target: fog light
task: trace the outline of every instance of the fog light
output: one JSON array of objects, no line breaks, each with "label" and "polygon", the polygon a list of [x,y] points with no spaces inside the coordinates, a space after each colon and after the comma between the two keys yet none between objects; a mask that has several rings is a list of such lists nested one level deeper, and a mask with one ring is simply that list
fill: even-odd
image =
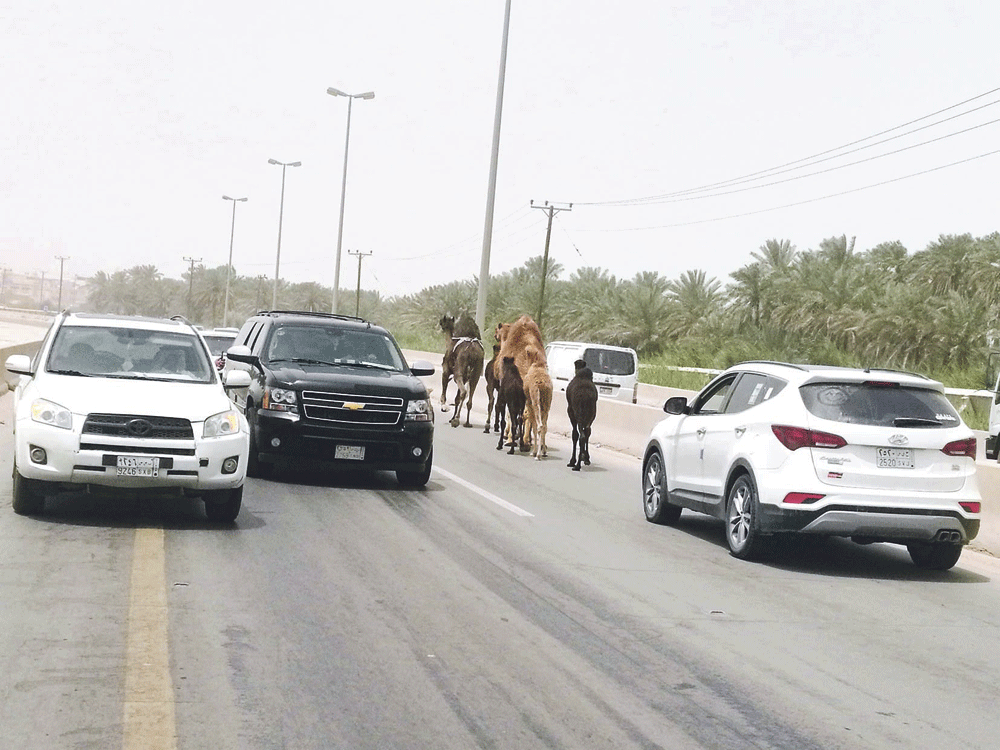
[{"label": "fog light", "polygon": [[281,439],[276,437],[271,439],[271,446],[275,448],[278,448],[281,444]]},{"label": "fog light", "polygon": [[419,447],[414,447],[413,446],[412,451],[413,456],[419,458],[423,453],[422,449]]},{"label": "fog light", "polygon": [[47,456],[46,452],[43,448],[35,446],[31,446],[29,453],[29,456],[32,462],[38,464],[47,464]]},{"label": "fog light", "polygon": [[230,457],[224,460],[222,466],[222,474],[232,474],[236,472],[238,467],[238,457]]}]

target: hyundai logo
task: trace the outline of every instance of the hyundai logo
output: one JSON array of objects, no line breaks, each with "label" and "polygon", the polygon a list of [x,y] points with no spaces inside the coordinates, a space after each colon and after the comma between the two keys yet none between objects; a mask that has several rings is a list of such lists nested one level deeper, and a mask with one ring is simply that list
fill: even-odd
[{"label": "hyundai logo", "polygon": [[126,428],[129,434],[138,437],[145,437],[150,433],[153,427],[151,423],[145,419],[133,419],[126,423]]},{"label": "hyundai logo", "polygon": [[906,445],[908,443],[908,439],[905,435],[901,434],[897,434],[892,436],[887,440],[890,444],[898,446]]}]

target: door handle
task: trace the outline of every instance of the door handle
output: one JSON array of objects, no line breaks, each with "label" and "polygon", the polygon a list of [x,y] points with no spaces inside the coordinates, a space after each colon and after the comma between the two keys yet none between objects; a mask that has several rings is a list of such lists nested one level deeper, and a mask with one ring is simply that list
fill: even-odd
[{"label": "door handle", "polygon": [[696,434],[699,438],[703,438],[706,433],[706,428],[699,428],[696,430]]},{"label": "door handle", "polygon": [[736,437],[740,437],[744,434],[746,430],[746,426],[740,426],[735,428],[735,433]]}]

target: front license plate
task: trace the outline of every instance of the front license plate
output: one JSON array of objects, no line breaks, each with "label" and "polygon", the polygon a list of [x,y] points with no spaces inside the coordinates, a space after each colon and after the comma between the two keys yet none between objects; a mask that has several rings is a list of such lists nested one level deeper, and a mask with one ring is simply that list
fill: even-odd
[{"label": "front license plate", "polygon": [[360,446],[338,445],[335,448],[335,459],[358,460],[364,460],[365,446]]},{"label": "front license plate", "polygon": [[117,461],[117,476],[144,477],[158,477],[159,457],[144,457],[118,456]]},{"label": "front license plate", "polygon": [[606,395],[611,395],[613,391],[612,387],[608,386],[599,386],[599,393]]},{"label": "front license plate", "polygon": [[893,448],[877,448],[877,466],[880,468],[896,468],[911,469],[915,468],[914,463],[913,449]]}]

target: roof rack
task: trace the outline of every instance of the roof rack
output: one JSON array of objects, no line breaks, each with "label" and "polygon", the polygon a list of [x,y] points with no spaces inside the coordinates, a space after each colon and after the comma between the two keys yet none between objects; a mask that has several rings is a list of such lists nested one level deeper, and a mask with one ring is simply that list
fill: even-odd
[{"label": "roof rack", "polygon": [[340,314],[320,312],[296,310],[262,310],[255,314],[260,315],[276,315],[281,314],[311,316],[333,319],[349,320],[368,323],[366,319],[359,317]]}]

